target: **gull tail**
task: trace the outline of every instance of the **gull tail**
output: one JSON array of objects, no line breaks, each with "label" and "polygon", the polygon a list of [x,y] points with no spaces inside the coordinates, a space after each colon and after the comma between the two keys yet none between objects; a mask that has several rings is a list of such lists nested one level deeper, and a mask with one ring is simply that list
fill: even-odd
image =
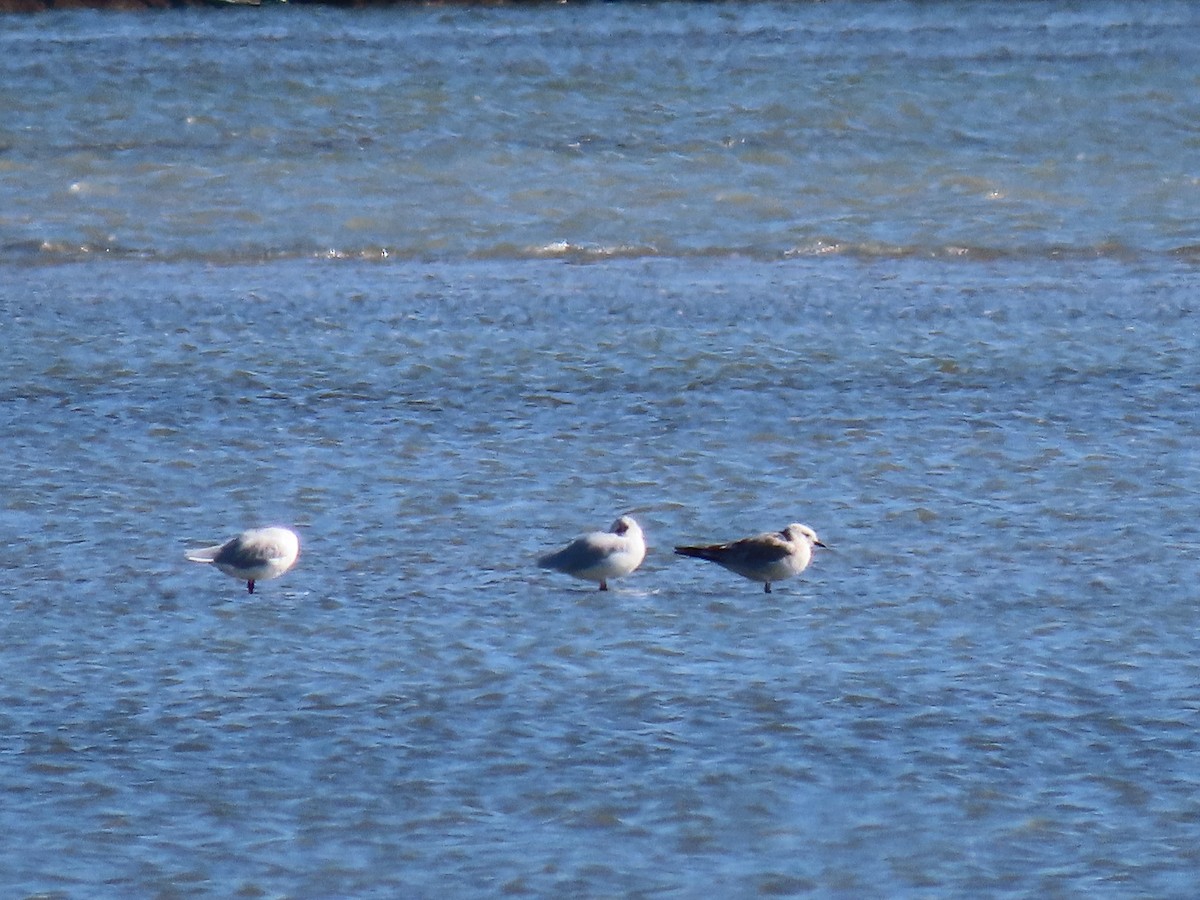
[{"label": "gull tail", "polygon": [[207,563],[212,563],[221,549],[222,549],[222,545],[196,549],[187,551],[185,555],[187,559],[194,562]]},{"label": "gull tail", "polygon": [[542,556],[537,563],[539,567],[545,569],[560,570],[565,566],[569,565],[571,559],[568,555],[569,548],[565,548]]},{"label": "gull tail", "polygon": [[709,561],[716,561],[718,557],[719,547],[715,546],[680,546],[675,548],[674,552],[678,555],[696,558]]}]

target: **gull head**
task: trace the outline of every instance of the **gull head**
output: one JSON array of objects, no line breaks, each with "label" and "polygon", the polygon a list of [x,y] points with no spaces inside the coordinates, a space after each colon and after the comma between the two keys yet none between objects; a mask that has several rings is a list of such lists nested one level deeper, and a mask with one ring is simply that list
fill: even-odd
[{"label": "gull head", "polygon": [[620,536],[641,534],[641,529],[633,518],[629,516],[621,516],[611,526],[611,533]]},{"label": "gull head", "polygon": [[782,533],[788,540],[794,542],[798,540],[803,540],[812,546],[829,549],[818,537],[815,531],[810,527],[806,525],[797,523],[793,523],[786,527]]}]

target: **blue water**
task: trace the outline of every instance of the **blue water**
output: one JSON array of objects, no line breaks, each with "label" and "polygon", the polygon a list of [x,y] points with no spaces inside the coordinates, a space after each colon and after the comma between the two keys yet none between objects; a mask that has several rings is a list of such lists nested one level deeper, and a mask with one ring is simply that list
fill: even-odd
[{"label": "blue water", "polygon": [[[17,897],[845,896],[1193,896],[1200,873],[1200,667],[1196,655],[1198,423],[1196,63],[1200,18],[1190,5],[824,3],[338,11],[278,8],[133,14],[57,13],[0,20],[0,569],[0,894]],[[772,594],[717,567],[672,556],[672,545],[729,538],[808,522],[832,548]],[[651,546],[645,565],[605,594],[535,566],[537,556],[626,512],[638,518]],[[293,525],[304,543],[298,567],[255,591],[182,556],[254,524]]]}]

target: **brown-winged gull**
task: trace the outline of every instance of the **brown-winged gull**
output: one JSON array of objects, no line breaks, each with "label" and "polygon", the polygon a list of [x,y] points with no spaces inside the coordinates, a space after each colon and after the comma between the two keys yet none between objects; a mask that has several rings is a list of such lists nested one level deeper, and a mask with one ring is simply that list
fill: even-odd
[{"label": "brown-winged gull", "polygon": [[764,583],[764,592],[770,593],[772,583],[797,575],[807,568],[811,560],[813,547],[825,547],[811,527],[801,524],[790,524],[780,532],[766,533],[722,544],[698,546],[679,546],[675,548],[675,554],[712,561],[735,573],[753,581]]}]

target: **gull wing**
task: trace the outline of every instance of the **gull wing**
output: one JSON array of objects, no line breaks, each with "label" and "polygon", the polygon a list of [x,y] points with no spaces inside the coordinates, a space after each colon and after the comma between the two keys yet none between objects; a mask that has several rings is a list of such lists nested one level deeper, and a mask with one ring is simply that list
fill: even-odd
[{"label": "gull wing", "polygon": [[618,549],[618,544],[622,539],[615,535],[603,533],[594,533],[577,539],[562,549],[539,559],[539,567],[567,571],[586,570],[598,564]]}]

